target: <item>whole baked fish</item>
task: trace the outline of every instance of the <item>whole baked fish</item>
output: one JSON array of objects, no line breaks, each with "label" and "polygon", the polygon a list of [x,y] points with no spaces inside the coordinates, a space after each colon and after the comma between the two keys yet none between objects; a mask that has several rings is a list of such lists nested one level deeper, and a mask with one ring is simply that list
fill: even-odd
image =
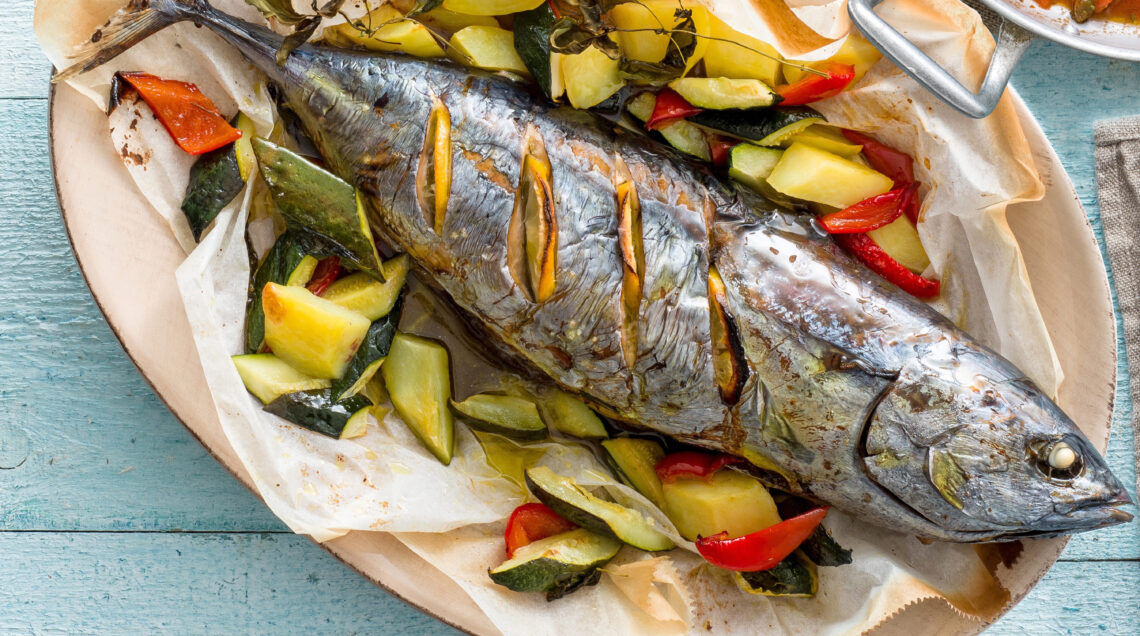
[{"label": "whole baked fish", "polygon": [[302,46],[277,65],[281,36],[216,11],[202,0],[134,0],[103,27],[64,76],[93,68],[168,24],[187,19],[209,28],[241,50],[276,83],[333,171],[365,193],[377,233],[412,256],[423,279],[448,296],[501,351],[582,396],[608,417],[695,445],[744,456],[770,485],[817,500],[874,524],[932,539],[971,542],[1048,536],[1094,529],[1132,519],[1117,507],[1131,502],[1125,490],[1075,424],[1019,370],[939,315],[842,254],[805,219],[718,178],[639,135],[589,113],[552,106],[521,84],[441,62]]}]

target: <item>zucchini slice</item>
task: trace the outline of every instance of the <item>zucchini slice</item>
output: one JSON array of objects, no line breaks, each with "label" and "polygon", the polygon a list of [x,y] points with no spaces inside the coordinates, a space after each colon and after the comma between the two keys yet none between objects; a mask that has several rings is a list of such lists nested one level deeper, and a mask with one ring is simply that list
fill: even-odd
[{"label": "zucchini slice", "polygon": [[646,551],[660,551],[675,548],[673,542],[659,530],[654,522],[637,511],[613,502],[603,500],[582,489],[569,478],[558,475],[544,465],[526,470],[527,487],[540,501],[565,518],[581,526],[597,533],[618,538],[624,542]]},{"label": "zucchini slice", "polygon": [[646,91],[639,93],[631,98],[626,104],[626,108],[630,114],[642,122],[647,122],[652,115],[656,104],[656,96],[651,92]]},{"label": "zucchini slice", "polygon": [[[513,43],[516,51],[543,93],[549,97],[557,97],[552,90],[553,69],[549,36],[557,19],[548,3],[543,2],[531,10],[517,13],[513,16]],[[561,69],[560,60],[557,67]]]},{"label": "zucchini slice", "polygon": [[740,588],[748,593],[769,596],[798,597],[814,597],[818,588],[818,573],[815,565],[798,550],[797,550],[771,569],[757,572],[734,572],[733,576]]},{"label": "zucchini slice", "polygon": [[357,272],[336,280],[322,293],[321,297],[364,315],[371,320],[375,321],[388,314],[394,307],[406,280],[410,267],[410,259],[405,253],[385,261],[382,265],[386,282],[379,282],[364,272]]},{"label": "zucchini slice", "polygon": [[711,161],[711,153],[705,132],[701,128],[686,120],[681,119],[663,126],[657,130],[668,143],[681,152],[705,161]]},{"label": "zucchini slice", "polygon": [[575,437],[586,439],[600,439],[607,438],[608,434],[602,421],[583,401],[568,393],[555,389],[540,402],[541,418],[558,432]]},{"label": "zucchini slice", "polygon": [[725,531],[732,537],[737,537],[761,530],[781,521],[775,502],[764,486],[752,476],[730,469],[720,469],[710,480],[685,478],[663,485],[664,506],[663,510],[684,538],[695,541],[698,536],[710,536]]},{"label": "zucchini slice", "polygon": [[655,471],[655,467],[665,454],[660,444],[653,440],[627,437],[603,440],[601,444],[606,451],[611,462],[620,479],[632,487],[660,508],[664,508],[664,494],[662,484]]},{"label": "zucchini slice", "polygon": [[487,572],[492,581],[516,592],[544,592],[548,600],[555,600],[581,587],[596,584],[600,576],[600,568],[611,560],[621,548],[621,542],[580,528],[540,540],[517,549],[514,557]]},{"label": "zucchini slice", "polygon": [[848,158],[853,158],[861,152],[863,145],[853,144],[842,135],[839,128],[825,125],[815,124],[781,142],[784,147],[800,141],[815,146],[823,150]]},{"label": "zucchini slice", "polygon": [[351,439],[365,436],[369,417],[374,414],[375,406],[368,406],[357,411],[349,418],[339,436],[339,439]]},{"label": "zucchini slice", "polygon": [[384,280],[380,259],[361,199],[351,185],[295,153],[262,138],[254,138],[252,143],[262,174],[276,205],[290,225],[301,228],[319,236],[332,253],[379,280]]},{"label": "zucchini slice", "polygon": [[247,351],[251,353],[258,351],[262,345],[264,337],[264,316],[262,304],[262,294],[265,287],[270,282],[286,285],[303,285],[307,283],[317,263],[317,259],[307,255],[299,236],[295,232],[287,231],[278,238],[257,269],[252,280],[245,327]]},{"label": "zucchini slice", "polygon": [[547,437],[547,428],[540,416],[536,404],[530,400],[513,396],[489,394],[475,394],[461,402],[451,401],[451,407],[471,428],[522,441],[535,441]]},{"label": "zucchini slice", "polygon": [[277,356],[299,371],[318,378],[338,379],[343,376],[372,324],[364,316],[316,296],[306,288],[282,286],[272,282],[267,284],[262,294],[262,303],[265,315],[265,342]]},{"label": "zucchini slice", "polygon": [[310,377],[298,371],[272,354],[246,354],[233,356],[232,360],[246,388],[264,404],[268,404],[284,394],[308,390],[329,388],[331,384],[329,380]]},{"label": "zucchini slice", "polygon": [[687,121],[765,146],[777,146],[785,139],[817,123],[824,121],[823,117],[815,111],[808,108],[798,107],[782,108],[758,109],[744,111],[738,110],[707,110],[687,118]]},{"label": "zucchini slice", "polygon": [[448,405],[451,395],[449,362],[447,350],[439,343],[409,334],[397,333],[393,339],[387,358],[380,371],[396,411],[426,448],[445,465],[451,463],[454,447],[454,421]]},{"label": "zucchini slice", "polygon": [[280,396],[265,406],[264,410],[300,426],[333,438],[340,438],[350,419],[361,411],[370,408],[370,403],[365,398],[357,396],[341,401],[334,400],[331,388],[290,393]]},{"label": "zucchini slice", "polygon": [[344,372],[331,386],[338,400],[357,394],[369,382],[379,369],[388,353],[397,330],[400,313],[400,302],[382,318],[372,323]]},{"label": "zucchini slice", "polygon": [[241,112],[230,122],[243,133],[240,139],[230,144],[201,155],[191,167],[189,180],[181,206],[196,240],[200,240],[204,231],[225,206],[231,202],[242,190],[255,163],[251,142],[255,133],[253,122]]},{"label": "zucchini slice", "polygon": [[716,110],[761,108],[773,105],[780,98],[768,85],[757,79],[734,79],[723,77],[686,77],[670,81],[669,86],[688,102],[697,107]]},{"label": "zucchini slice", "polygon": [[766,183],[767,178],[775,167],[783,153],[780,149],[764,147],[749,143],[741,143],[733,148],[730,155],[728,173],[730,177],[754,189],[760,190]]}]

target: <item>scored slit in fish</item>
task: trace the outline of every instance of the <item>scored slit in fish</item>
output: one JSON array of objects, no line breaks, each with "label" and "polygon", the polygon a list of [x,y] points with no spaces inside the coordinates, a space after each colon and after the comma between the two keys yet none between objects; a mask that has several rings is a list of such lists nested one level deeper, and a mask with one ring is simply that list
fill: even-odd
[{"label": "scored slit in fish", "polygon": [[[62,77],[91,68],[172,22],[191,19],[235,45],[276,83],[334,173],[356,185],[366,201],[377,232],[412,257],[421,279],[444,294],[502,349],[618,422],[745,458],[770,485],[828,504],[869,523],[926,538],[970,542],[1057,535],[1102,527],[1132,519],[1118,507],[1131,499],[1077,426],[1017,368],[941,316],[845,256],[804,217],[782,209],[753,192],[719,178],[645,138],[589,113],[551,105],[522,84],[439,61],[302,46],[277,65],[281,36],[215,11],[201,0],[139,0],[114,17]],[[437,232],[415,177],[430,133],[428,123],[440,103],[450,113],[451,177],[443,232]],[[636,194],[643,264],[638,262],[640,298],[633,332],[619,187]],[[1047,458],[1071,452],[1078,470],[1050,471]]]}]

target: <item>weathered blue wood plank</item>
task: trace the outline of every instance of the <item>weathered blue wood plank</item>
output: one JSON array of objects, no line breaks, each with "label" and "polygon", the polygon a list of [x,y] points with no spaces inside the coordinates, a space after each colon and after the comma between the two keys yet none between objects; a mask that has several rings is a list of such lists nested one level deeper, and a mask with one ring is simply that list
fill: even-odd
[{"label": "weathered blue wood plank", "polygon": [[290,534],[0,533],[0,633],[164,633],[189,634],[284,633],[354,634],[359,633],[410,634],[456,634],[454,630],[408,606],[363,579],[307,540]]},{"label": "weathered blue wood plank", "polygon": [[0,529],[155,529],[282,530],[283,525],[209,456],[162,405],[124,354],[95,306],[70,251],[56,204],[47,153],[47,104],[45,100],[0,100],[0,236],[0,437],[0,480]]},{"label": "weathered blue wood plank", "polygon": [[0,3],[0,56],[0,98],[12,98],[47,97],[49,87],[46,80],[51,71],[51,65],[41,52],[32,31],[32,21],[34,0],[13,0]]},{"label": "weathered blue wood plank", "polygon": [[[453,634],[453,630],[415,611],[364,580],[304,539],[287,534],[0,533],[0,554],[6,558],[0,571],[0,633],[144,633],[160,631],[172,633],[314,633]],[[1140,578],[1140,562],[1083,563],[1059,563],[1053,574],[1067,582],[1066,586],[1043,586],[989,632],[994,635],[1073,633],[1132,634],[1140,618],[1140,586],[1127,584]]]},{"label": "weathered blue wood plank", "polygon": [[1028,598],[1013,608],[1009,614],[986,632],[988,636],[1023,635],[1039,636],[1057,634],[1103,634],[1113,636],[1133,636],[1140,630],[1140,562],[1131,562],[1060,562],[1052,570],[1047,583],[1040,584]]}]

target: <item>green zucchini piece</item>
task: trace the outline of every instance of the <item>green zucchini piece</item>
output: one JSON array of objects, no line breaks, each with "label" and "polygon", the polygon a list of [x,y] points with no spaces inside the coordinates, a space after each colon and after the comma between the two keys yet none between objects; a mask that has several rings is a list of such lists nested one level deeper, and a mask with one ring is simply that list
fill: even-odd
[{"label": "green zucchini piece", "polygon": [[454,447],[454,421],[448,405],[451,395],[449,362],[446,348],[434,341],[404,333],[397,333],[393,339],[387,358],[381,368],[381,373],[393,404],[398,414],[429,451],[445,465],[451,463]]},{"label": "green zucchini piece", "polygon": [[815,564],[797,550],[771,569],[757,572],[733,572],[734,578],[740,588],[748,593],[769,596],[796,597],[814,597],[818,588],[818,575]]},{"label": "green zucchini piece", "polygon": [[551,58],[550,34],[557,19],[548,3],[542,3],[536,8],[513,15],[514,48],[542,91],[549,99],[552,95]]},{"label": "green zucchini piece", "polygon": [[665,454],[660,444],[650,439],[625,437],[604,440],[600,443],[606,451],[613,467],[621,480],[636,490],[660,508],[664,508],[664,494],[662,484],[655,471],[655,467]]},{"label": "green zucchini piece", "polygon": [[312,278],[319,263],[319,259],[311,255],[306,255],[292,272],[290,272],[287,278],[284,282],[284,285],[292,287],[303,287],[307,285]]},{"label": "green zucchini piece", "polygon": [[603,500],[584,490],[569,478],[558,475],[544,465],[528,469],[525,473],[528,488],[539,500],[560,515],[578,525],[597,533],[618,538],[624,542],[646,551],[660,551],[675,548],[673,542],[657,528],[655,522],[637,511],[613,502]]},{"label": "green zucchini piece", "polygon": [[396,305],[383,317],[371,324],[363,340],[342,376],[334,381],[331,387],[338,400],[357,394],[371,379],[376,374],[388,353],[397,330],[400,314],[400,300],[398,296]]},{"label": "green zucchini piece", "polygon": [[808,539],[798,549],[813,562],[817,565],[823,567],[835,567],[852,563],[852,551],[841,546],[822,525],[819,525]]},{"label": "green zucchini piece", "polygon": [[777,146],[785,139],[817,123],[824,121],[823,117],[815,111],[808,108],[799,107],[720,111],[706,110],[687,118],[688,122],[751,141],[763,146]]},{"label": "green zucchini piece", "polygon": [[[833,538],[828,530],[821,523],[815,530],[797,549],[818,566],[825,567],[835,567],[852,563],[852,550],[844,548]],[[778,510],[781,517],[787,519],[803,514],[817,507],[815,503],[795,497],[785,497],[778,502]]]},{"label": "green zucchini piece", "polygon": [[339,438],[351,418],[361,410],[371,406],[366,398],[357,396],[341,401],[335,401],[331,389],[320,389],[283,394],[265,406],[264,410],[300,426],[333,438]]},{"label": "green zucchini piece", "polygon": [[730,155],[728,175],[732,178],[756,190],[762,189],[766,184],[766,180],[783,154],[782,150],[774,148],[764,147],[749,143],[741,143],[733,148]]},{"label": "green zucchini piece", "polygon": [[382,265],[386,282],[380,282],[362,272],[353,273],[334,282],[322,293],[322,297],[344,307],[358,312],[373,320],[377,320],[389,313],[395,305],[406,280],[410,267],[410,259],[405,253],[385,261]]},{"label": "green zucchini piece", "polygon": [[671,146],[683,153],[705,161],[711,161],[711,153],[705,131],[686,120],[678,120],[656,129]]},{"label": "green zucchini piece", "polygon": [[598,439],[607,438],[608,434],[601,419],[582,401],[571,394],[558,390],[554,390],[543,398],[539,406],[542,418],[546,422],[557,431],[570,436],[587,439]]},{"label": "green zucchini piece", "polygon": [[[385,405],[390,402],[390,397],[384,384],[382,378],[378,373],[373,375],[370,379],[357,394],[366,397],[373,405],[378,406]],[[377,419],[383,419],[378,414]]]},{"label": "green zucchini piece", "polygon": [[768,107],[781,99],[768,85],[757,79],[737,79],[722,77],[685,77],[671,81],[668,86],[691,104],[700,108],[723,110],[728,109],[747,109]]},{"label": "green zucchini piece", "polygon": [[473,395],[461,402],[451,401],[451,407],[461,419],[474,429],[496,434],[522,441],[535,441],[547,437],[547,428],[540,416],[536,405],[533,401],[515,396],[488,394],[484,393]]},{"label": "green zucchini piece", "polygon": [[196,240],[200,240],[202,234],[222,209],[227,205],[242,191],[255,162],[251,142],[255,133],[253,122],[240,111],[231,123],[242,132],[242,137],[233,143],[201,155],[191,167],[189,180],[181,206]]},{"label": "green zucchini piece", "polygon": [[232,360],[246,388],[266,405],[284,394],[308,390],[329,388],[331,382],[326,379],[313,378],[298,371],[272,354],[247,354],[233,356]]},{"label": "green zucchini piece", "polygon": [[246,320],[246,342],[247,352],[253,353],[261,348],[264,338],[264,316],[262,302],[263,288],[270,282],[289,285],[303,277],[306,284],[317,262],[316,258],[308,258],[304,247],[297,233],[288,230],[276,240],[255,272],[251,285]]},{"label": "green zucchini piece", "polygon": [[254,138],[252,144],[263,176],[275,203],[288,223],[319,236],[331,252],[360,270],[367,272],[380,281],[384,280],[380,259],[361,199],[353,186],[295,153],[262,138]]},{"label": "green zucchini piece", "polygon": [[548,601],[554,600],[582,587],[596,584],[600,576],[600,568],[610,561],[620,550],[621,542],[580,528],[549,537],[524,546],[516,550],[514,557],[487,572],[492,581],[516,592],[544,592]]},{"label": "green zucchini piece", "polygon": [[369,418],[374,412],[375,407],[370,405],[360,409],[351,416],[346,423],[339,436],[339,439],[348,439],[357,438],[365,435]]},{"label": "green zucchini piece", "polygon": [[626,107],[630,114],[642,122],[648,121],[654,111],[656,103],[656,96],[652,93],[647,91],[637,94],[626,103]]}]

